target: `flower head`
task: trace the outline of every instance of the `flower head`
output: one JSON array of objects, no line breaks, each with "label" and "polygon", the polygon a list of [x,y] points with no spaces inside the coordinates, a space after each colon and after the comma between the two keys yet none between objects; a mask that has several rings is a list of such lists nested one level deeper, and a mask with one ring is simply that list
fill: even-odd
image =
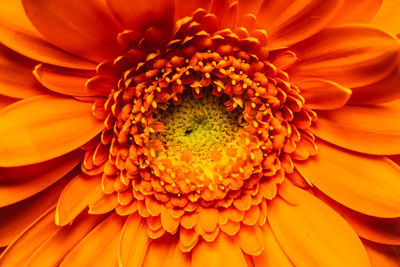
[{"label": "flower head", "polygon": [[[6,214],[0,223],[1,245],[8,246],[0,257],[0,266],[28,265],[69,266],[105,265],[138,266],[212,266],[216,265],[261,266],[364,266],[390,264],[398,260],[400,173],[397,156],[400,152],[400,126],[398,122],[399,44],[398,38],[376,26],[349,23],[366,23],[374,17],[375,25],[386,25],[382,18],[392,2],[382,3],[378,1],[294,1],[287,3],[276,1],[129,1],[103,1],[25,0],[20,3],[9,3],[0,11],[19,16],[15,23],[9,14],[0,20],[1,43],[0,80],[7,90],[0,90],[5,107],[0,111],[0,196],[1,214]],[[361,12],[348,12],[352,8]]]}]

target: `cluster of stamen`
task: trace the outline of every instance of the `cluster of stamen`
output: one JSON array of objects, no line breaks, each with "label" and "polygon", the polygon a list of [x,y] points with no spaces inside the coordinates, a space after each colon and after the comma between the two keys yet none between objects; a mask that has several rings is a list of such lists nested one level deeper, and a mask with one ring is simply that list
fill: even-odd
[{"label": "cluster of stamen", "polygon": [[[149,50],[146,39],[138,39],[130,30],[119,37],[127,47],[127,53],[114,61],[99,65],[98,76],[113,76],[117,80],[107,100],[96,102],[93,109],[94,116],[104,120],[105,127],[96,146],[86,152],[83,168],[88,175],[102,174],[103,191],[107,194],[117,196],[118,202],[115,208],[119,214],[125,215],[137,212],[147,219],[149,237],[158,238],[166,232],[175,233],[179,230],[181,237],[181,250],[188,251],[195,245],[199,236],[208,241],[214,240],[220,229],[230,235],[235,235],[242,225],[265,224],[267,202],[275,197],[278,185],[282,182],[286,174],[293,172],[292,159],[304,160],[315,153],[314,137],[307,129],[316,118],[315,113],[304,105],[304,100],[298,88],[289,82],[287,74],[270,63],[266,47],[267,37],[263,30],[254,30],[250,33],[245,29],[218,29],[214,15],[198,10],[193,16],[180,20],[173,40],[161,50]],[[209,138],[204,138],[204,130],[210,134]]]}]

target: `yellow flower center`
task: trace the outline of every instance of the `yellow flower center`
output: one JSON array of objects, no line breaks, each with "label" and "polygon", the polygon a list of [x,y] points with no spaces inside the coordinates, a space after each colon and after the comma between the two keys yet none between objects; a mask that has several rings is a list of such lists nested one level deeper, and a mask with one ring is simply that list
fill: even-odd
[{"label": "yellow flower center", "polygon": [[[184,152],[192,155],[192,161],[205,167],[210,165],[211,152],[216,151],[223,152],[228,147],[237,147],[239,142],[240,137],[238,133],[240,125],[240,113],[227,111],[225,106],[223,97],[212,96],[209,91],[205,91],[203,97],[199,98],[194,98],[188,93],[184,94],[182,101],[179,105],[169,105],[165,110],[159,109],[155,115],[158,121],[162,122],[165,128],[164,132],[155,134],[154,139],[159,139],[165,147],[165,151],[160,152],[157,158],[168,158],[178,160],[181,158]],[[225,103],[228,98],[225,97]]]}]

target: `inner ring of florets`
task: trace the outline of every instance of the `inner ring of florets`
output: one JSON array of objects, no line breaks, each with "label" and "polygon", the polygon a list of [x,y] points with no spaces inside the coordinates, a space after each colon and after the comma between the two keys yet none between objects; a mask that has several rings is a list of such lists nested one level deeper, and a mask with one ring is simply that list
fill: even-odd
[{"label": "inner ring of florets", "polygon": [[[89,148],[85,155],[83,170],[90,175],[102,174],[103,192],[109,195],[117,195],[118,204],[115,209],[121,216],[137,212],[147,219],[149,236],[156,239],[165,232],[175,233],[180,225],[185,229],[191,229],[208,241],[216,237],[215,224],[232,236],[239,230],[241,222],[248,225],[265,224],[267,201],[273,199],[277,192],[277,187],[293,169],[292,159],[303,160],[316,153],[314,139],[308,128],[316,117],[315,113],[304,105],[304,100],[298,88],[290,83],[287,74],[270,63],[266,46],[267,38],[263,30],[254,30],[250,33],[244,28],[218,30],[213,15],[200,10],[191,17],[183,19],[177,23],[178,28],[172,40],[162,50],[152,50],[145,38],[141,39],[129,31],[119,37],[127,44],[127,53],[111,63],[100,64],[98,68],[99,75],[113,75],[118,81],[105,102],[95,103],[93,110],[94,116],[104,120],[105,128],[100,137],[101,142],[94,148]],[[199,226],[196,218],[210,213],[220,215],[218,223]],[[199,106],[211,113],[216,112],[211,119],[205,116],[190,120],[190,114],[195,115]],[[184,249],[189,250],[193,243],[184,245]],[[228,227],[229,222],[235,222],[235,228]],[[181,129],[177,126],[179,121],[183,121]]]}]

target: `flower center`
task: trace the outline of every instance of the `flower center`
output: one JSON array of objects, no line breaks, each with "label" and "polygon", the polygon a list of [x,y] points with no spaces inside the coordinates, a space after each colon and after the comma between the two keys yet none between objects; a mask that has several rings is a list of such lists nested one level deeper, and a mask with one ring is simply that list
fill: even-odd
[{"label": "flower center", "polygon": [[155,134],[153,139],[160,139],[166,149],[163,153],[158,154],[158,158],[169,158],[177,160],[182,156],[184,152],[190,151],[194,162],[207,166],[211,155],[211,151],[217,151],[222,152],[228,147],[238,146],[239,140],[239,112],[227,112],[223,98],[227,101],[226,97],[219,97],[213,96],[206,90],[201,98],[193,98],[191,94],[186,91],[183,96],[182,101],[179,105],[169,105],[166,110],[159,109],[155,115],[158,121],[162,122],[165,128],[164,132]]},{"label": "flower center", "polygon": [[[249,31],[242,27],[233,29],[219,28],[217,17],[199,8],[192,16],[178,20],[176,32],[170,42],[155,51],[150,44],[151,40],[132,31],[124,31],[118,38],[126,47],[127,52],[113,61],[101,63],[97,68],[99,79],[112,76],[117,80],[106,101],[97,103],[93,106],[93,115],[104,121],[105,128],[96,147],[88,146],[82,168],[89,175],[101,175],[104,194],[113,195],[118,201],[117,214],[125,215],[137,212],[147,219],[149,237],[156,239],[166,232],[174,234],[179,230],[180,234],[193,233],[208,241],[214,240],[220,229],[231,235],[235,235],[243,225],[265,224],[267,203],[276,196],[279,184],[292,173],[294,166],[292,160],[303,160],[316,153],[314,138],[308,129],[312,121],[316,120],[316,113],[306,106],[298,88],[289,81],[288,74],[271,63],[265,31],[257,29]],[[196,241],[181,244],[181,250],[188,251],[196,244]]]}]

